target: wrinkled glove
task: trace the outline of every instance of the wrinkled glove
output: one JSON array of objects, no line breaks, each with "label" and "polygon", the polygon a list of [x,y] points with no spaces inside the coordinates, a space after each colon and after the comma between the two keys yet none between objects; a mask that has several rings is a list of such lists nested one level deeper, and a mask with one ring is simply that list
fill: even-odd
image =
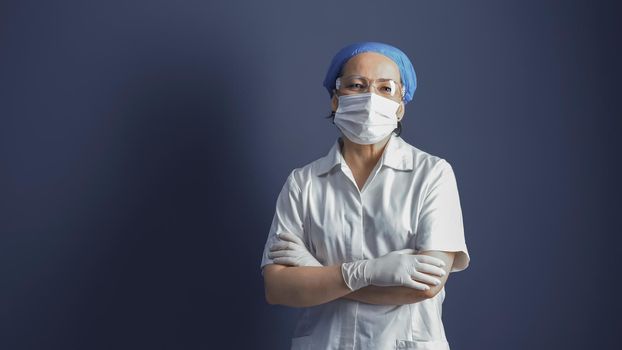
[{"label": "wrinkled glove", "polygon": [[344,281],[350,290],[354,291],[359,289],[368,285],[385,286],[404,286],[420,290],[428,290],[430,285],[439,285],[441,281],[430,275],[442,276],[446,274],[442,268],[446,264],[440,259],[435,257],[424,255],[412,255],[409,249],[391,252],[375,259],[365,259],[341,264],[341,270]]},{"label": "wrinkled glove", "polygon": [[283,232],[278,235],[279,241],[271,245],[268,257],[274,261],[274,263],[293,266],[322,266],[312,254],[307,249],[303,241],[295,234],[287,232]]}]

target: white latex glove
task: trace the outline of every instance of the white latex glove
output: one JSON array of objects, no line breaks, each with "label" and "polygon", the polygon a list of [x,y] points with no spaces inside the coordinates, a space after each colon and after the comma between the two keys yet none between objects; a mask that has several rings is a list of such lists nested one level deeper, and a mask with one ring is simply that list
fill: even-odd
[{"label": "white latex glove", "polygon": [[279,241],[271,245],[268,257],[278,264],[294,266],[322,266],[307,249],[304,243],[297,235],[287,232],[283,232],[278,235]]},{"label": "white latex glove", "polygon": [[368,285],[387,286],[404,286],[420,290],[428,290],[430,287],[426,284],[433,285],[439,285],[441,281],[430,275],[442,276],[446,274],[442,268],[446,264],[440,259],[435,257],[424,255],[411,255],[412,249],[403,249],[405,250],[395,251],[374,259],[365,259],[341,264],[341,270],[344,281],[350,290],[354,291]]}]

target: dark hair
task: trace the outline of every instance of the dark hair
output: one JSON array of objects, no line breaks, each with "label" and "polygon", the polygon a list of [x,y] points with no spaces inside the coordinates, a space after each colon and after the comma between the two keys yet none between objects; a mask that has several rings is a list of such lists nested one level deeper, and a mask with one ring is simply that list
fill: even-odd
[{"label": "dark hair", "polygon": [[[398,121],[397,123],[397,127],[392,131],[397,135],[395,136],[400,136],[400,135],[402,131],[402,125],[401,121]],[[332,111],[330,115],[326,116],[326,118],[330,118],[331,119],[333,124],[334,124],[335,111]]]}]

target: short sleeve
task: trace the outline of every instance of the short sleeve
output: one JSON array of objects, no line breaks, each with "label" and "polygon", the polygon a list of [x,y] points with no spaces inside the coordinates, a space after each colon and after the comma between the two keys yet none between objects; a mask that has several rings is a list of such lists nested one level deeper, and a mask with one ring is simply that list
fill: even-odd
[{"label": "short sleeve", "polygon": [[301,197],[301,191],[294,178],[294,171],[292,171],[288,177],[277,198],[275,213],[269,230],[267,239],[264,248],[260,268],[263,276],[263,266],[273,263],[273,260],[268,257],[269,249],[272,244],[278,241],[278,234],[285,232],[289,232],[303,238],[303,219]]},{"label": "short sleeve", "polygon": [[415,240],[415,250],[420,251],[432,250],[457,252],[451,271],[455,272],[465,270],[469,264],[470,259],[465,240],[462,213],[456,179],[452,167],[446,160],[442,159],[435,166],[431,172],[427,188],[427,193],[422,205],[419,217],[419,223]]}]

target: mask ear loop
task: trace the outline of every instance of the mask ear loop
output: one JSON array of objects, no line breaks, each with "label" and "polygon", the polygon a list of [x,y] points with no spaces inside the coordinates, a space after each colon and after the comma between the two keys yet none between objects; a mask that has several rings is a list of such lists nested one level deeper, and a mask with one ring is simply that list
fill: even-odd
[{"label": "mask ear loop", "polygon": [[[335,88],[333,91],[333,95],[335,95],[339,89],[341,85],[341,81],[340,77],[337,77],[335,83]],[[331,111],[331,114],[326,118],[330,118],[332,119],[332,123],[334,124],[334,120],[336,112],[337,111]]]},{"label": "mask ear loop", "polygon": [[[397,135],[395,136],[400,136],[402,131],[402,124],[401,120],[398,120],[397,123],[397,127],[392,131]],[[401,90],[401,94],[402,102],[406,101],[404,99],[406,91],[404,87],[403,89],[403,84],[399,84],[402,85],[400,89]]]}]

